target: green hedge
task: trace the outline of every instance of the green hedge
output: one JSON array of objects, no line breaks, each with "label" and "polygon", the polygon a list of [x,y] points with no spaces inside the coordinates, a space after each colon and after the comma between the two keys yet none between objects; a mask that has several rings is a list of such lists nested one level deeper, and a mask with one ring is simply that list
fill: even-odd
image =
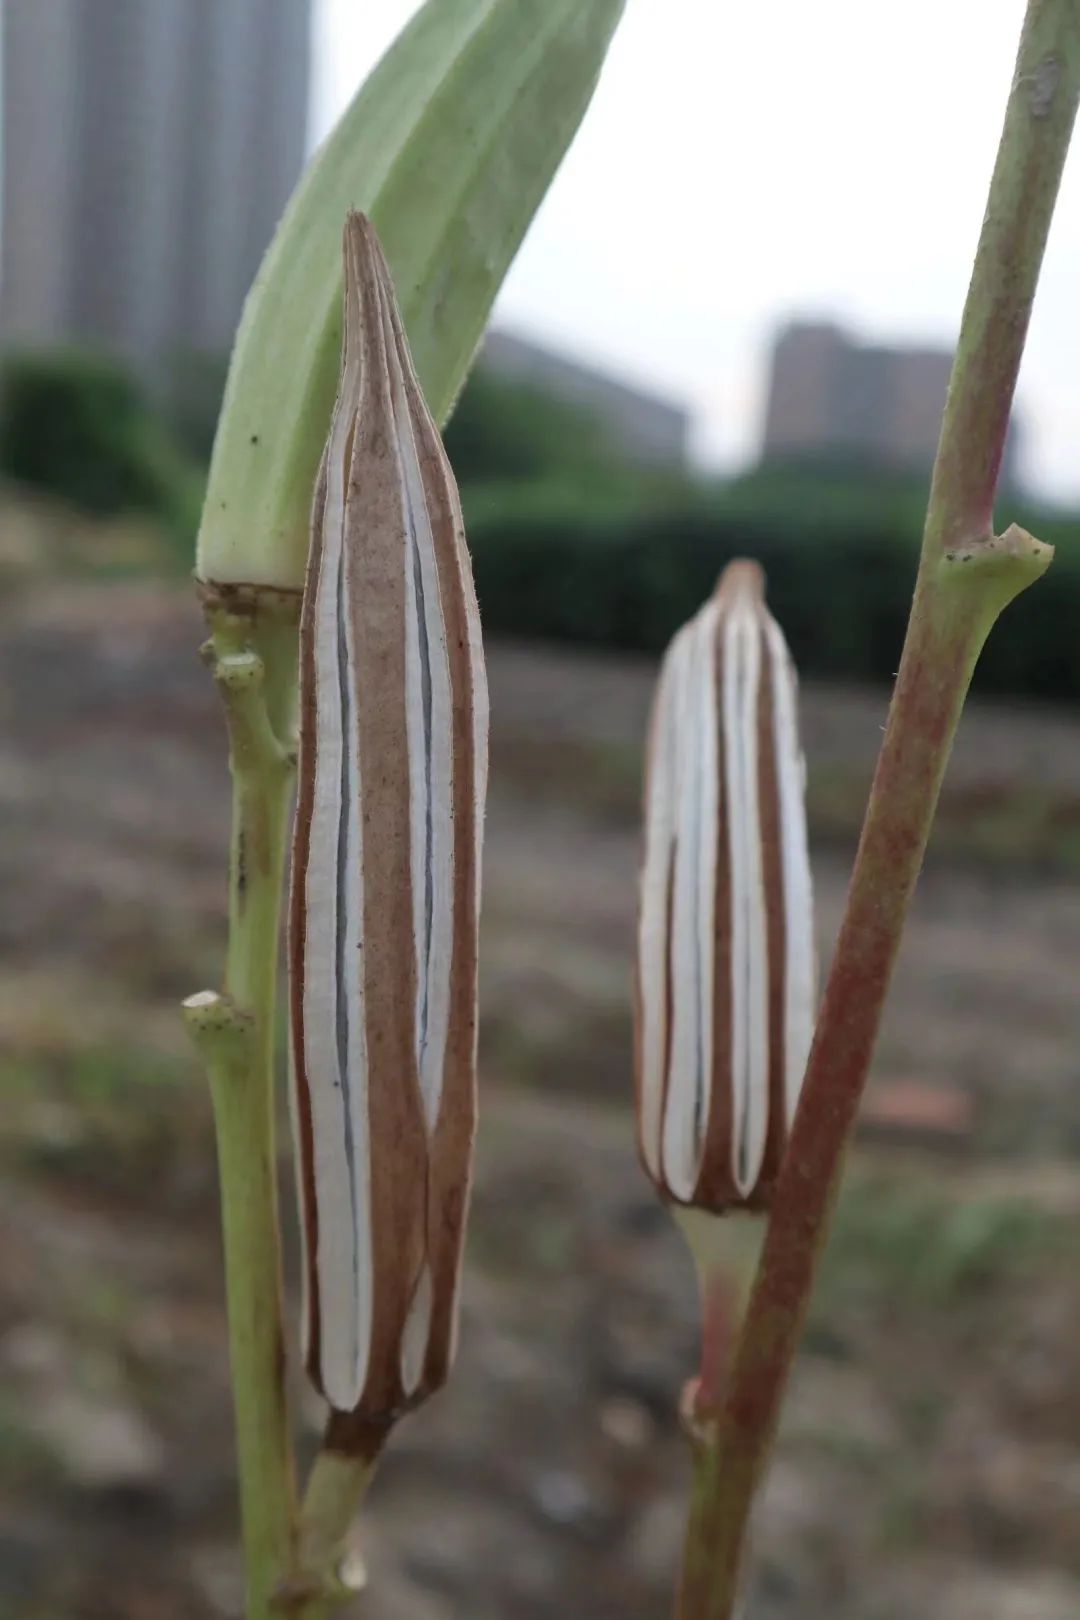
[{"label": "green hedge", "polygon": [[[895,671],[911,596],[925,493],[920,488],[817,483],[792,477],[758,475],[738,483],[685,494],[676,502],[630,491],[622,501],[571,487],[489,486],[465,491],[466,518],[485,630],[491,634],[560,640],[601,647],[658,651],[709,593],[722,566],[737,555],[755,557],[767,570],[769,603],[783,626],[800,669],[810,675],[890,681]],[[982,690],[1060,698],[1080,696],[1080,520],[1025,512],[1017,518],[1059,548],[1050,577],[1011,607],[987,646],[976,681]]]},{"label": "green hedge", "polygon": [[591,410],[571,405],[540,388],[491,376],[481,364],[468,378],[444,431],[444,443],[458,479],[463,485],[484,480],[530,480],[562,475],[588,476],[625,465],[626,455],[611,443],[604,425]]},{"label": "green hedge", "polygon": [[198,518],[203,476],[197,462],[188,456],[122,364],[90,352],[57,350],[7,355],[0,370],[0,474],[18,485],[42,491],[101,518],[138,510],[157,518],[168,534],[189,548]]}]

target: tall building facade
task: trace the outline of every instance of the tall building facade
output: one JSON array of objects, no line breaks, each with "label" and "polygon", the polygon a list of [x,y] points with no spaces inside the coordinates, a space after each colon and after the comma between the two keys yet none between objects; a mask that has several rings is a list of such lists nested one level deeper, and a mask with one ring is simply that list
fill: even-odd
[{"label": "tall building facade", "polygon": [[149,371],[179,352],[227,350],[248,287],[304,160],[310,69],[310,0],[3,0],[3,226],[0,241],[0,341],[9,348],[73,342],[105,346]]},{"label": "tall building facade", "polygon": [[825,323],[793,323],[778,335],[773,351],[764,436],[764,457],[769,460],[838,458],[858,460],[900,470],[925,471],[933,464],[952,363],[951,352],[932,348],[895,348],[857,343],[838,327]]}]

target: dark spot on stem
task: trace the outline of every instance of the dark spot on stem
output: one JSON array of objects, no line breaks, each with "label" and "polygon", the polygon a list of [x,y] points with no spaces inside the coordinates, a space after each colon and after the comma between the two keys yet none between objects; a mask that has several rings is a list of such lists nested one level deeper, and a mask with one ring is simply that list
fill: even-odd
[{"label": "dark spot on stem", "polygon": [[247,860],[246,837],[242,827],[237,834],[235,866],[235,883],[238,902],[243,903],[246,896],[247,886]]}]

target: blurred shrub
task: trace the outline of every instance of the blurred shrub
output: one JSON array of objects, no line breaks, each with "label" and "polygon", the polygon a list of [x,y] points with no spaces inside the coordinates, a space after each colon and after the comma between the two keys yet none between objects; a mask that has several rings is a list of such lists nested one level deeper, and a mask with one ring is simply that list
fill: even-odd
[{"label": "blurred shrub", "polygon": [[543,389],[494,377],[480,367],[468,378],[443,434],[447,452],[459,484],[540,479],[551,476],[574,480],[611,472],[623,465],[625,458],[611,442],[603,421],[591,411],[563,401]]},{"label": "blurred shrub", "polygon": [[[726,485],[659,489],[628,482],[621,492],[549,482],[519,485],[489,484],[465,491],[466,519],[485,628],[490,633],[571,641],[615,648],[660,651],[676,628],[701,605],[725,563],[735,556],[755,556],[767,570],[770,605],[784,628],[801,670],[819,676],[890,681],[897,667],[917,560],[925,491],[918,485],[846,478],[838,482],[802,470],[761,471]],[[1080,611],[1080,520],[1026,514],[1027,527],[1059,547],[1050,580],[1032,590],[1010,609],[983,654],[978,677],[980,689],[1058,697],[1080,695],[1080,661],[1075,650]]]},{"label": "blurred shrub", "polygon": [[105,517],[138,510],[158,518],[173,538],[191,540],[198,517],[202,476],[123,366],[105,357],[75,350],[9,355],[0,370],[0,474],[18,484],[48,493],[89,514]]},{"label": "blurred shrub", "polygon": [[815,1327],[835,1326],[837,1316],[857,1309],[886,1314],[922,1304],[939,1306],[1028,1279],[1058,1259],[1069,1228],[1059,1211],[1006,1195],[944,1186],[941,1179],[902,1177],[878,1168],[871,1172],[857,1170],[844,1187],[827,1250],[821,1289],[813,1305]]},{"label": "blurred shrub", "polygon": [[185,351],[176,355],[170,368],[166,402],[168,424],[185,450],[203,466],[209,463],[224,391],[228,367],[228,354]]}]

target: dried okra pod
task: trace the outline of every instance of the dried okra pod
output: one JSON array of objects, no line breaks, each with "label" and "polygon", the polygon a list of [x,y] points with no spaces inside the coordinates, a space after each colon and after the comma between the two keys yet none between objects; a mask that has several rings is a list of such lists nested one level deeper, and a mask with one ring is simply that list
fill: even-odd
[{"label": "dried okra pod", "polygon": [[764,605],[762,570],[742,560],[727,567],[713,596],[675,637],[665,656],[655,697],[647,755],[637,974],[636,1057],[639,1147],[645,1168],[662,1193],[675,1202],[711,1210],[767,1204],[806,1064],[812,1028],[815,979],[811,889],[804,806],[804,767],[798,739],[796,677],[783,635]]},{"label": "dried okra pod", "polygon": [[457,1291],[475,1122],[476,960],[481,828],[486,783],[487,699],[478,614],[455,481],[414,373],[385,258],[369,220],[354,213],[347,222],[344,353],[340,389],[316,491],[301,629],[301,729],[289,931],[294,1120],[305,1270],[304,1349],[309,1374],[335,1410],[381,1423],[444,1381],[453,1352]]}]

